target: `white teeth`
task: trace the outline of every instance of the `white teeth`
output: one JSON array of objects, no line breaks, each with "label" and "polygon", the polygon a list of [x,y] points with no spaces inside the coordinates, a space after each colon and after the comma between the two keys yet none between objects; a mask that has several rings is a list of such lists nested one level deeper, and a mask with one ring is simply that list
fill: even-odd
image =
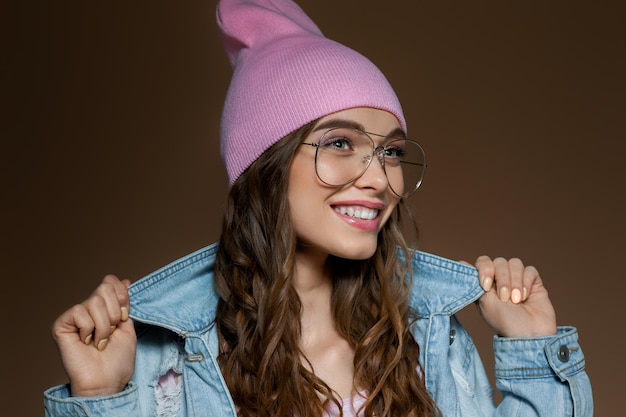
[{"label": "white teeth", "polygon": [[348,216],[360,219],[368,220],[372,220],[377,217],[379,211],[375,209],[371,209],[364,207],[351,207],[341,206],[339,207],[335,207],[335,211]]}]

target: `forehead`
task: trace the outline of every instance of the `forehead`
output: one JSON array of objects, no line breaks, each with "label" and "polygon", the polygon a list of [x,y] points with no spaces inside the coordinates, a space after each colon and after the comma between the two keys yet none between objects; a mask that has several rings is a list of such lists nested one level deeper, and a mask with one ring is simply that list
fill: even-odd
[{"label": "forehead", "polygon": [[405,133],[402,129],[398,120],[393,114],[386,111],[372,108],[353,108],[330,114],[318,120],[314,128],[314,131],[326,130],[331,128],[342,127],[353,128],[383,136],[404,137]]}]

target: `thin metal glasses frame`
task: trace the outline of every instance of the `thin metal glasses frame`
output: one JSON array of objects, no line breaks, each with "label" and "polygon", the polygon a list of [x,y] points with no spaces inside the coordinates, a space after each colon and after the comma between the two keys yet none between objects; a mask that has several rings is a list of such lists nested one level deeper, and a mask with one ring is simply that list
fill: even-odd
[{"label": "thin metal glasses frame", "polygon": [[[327,185],[335,187],[340,187],[355,181],[365,173],[371,164],[374,155],[376,155],[382,167],[387,179],[388,186],[394,194],[401,198],[407,198],[417,191],[423,180],[423,176],[427,166],[425,158],[425,153],[422,146],[416,141],[400,137],[391,137],[361,130],[352,128],[334,128],[326,131],[320,136],[320,141],[314,143],[308,142],[301,142],[300,145],[306,145],[314,147],[316,151],[315,158],[315,169],[318,179]],[[348,180],[340,184],[335,184],[329,183],[322,178],[319,173],[317,159],[322,140],[328,133],[338,129],[347,129],[355,132],[364,134],[370,141],[372,146],[372,152],[367,157],[367,163],[359,174]],[[397,193],[393,188],[390,181],[386,170],[385,163],[384,152],[389,144],[375,146],[375,143],[371,136],[381,137],[390,140],[391,142],[401,140],[399,141],[409,142],[416,145],[421,151],[424,158],[424,163],[413,163],[406,161],[401,162],[401,164],[411,164],[423,167],[421,174],[413,189],[406,191],[402,194]]]}]

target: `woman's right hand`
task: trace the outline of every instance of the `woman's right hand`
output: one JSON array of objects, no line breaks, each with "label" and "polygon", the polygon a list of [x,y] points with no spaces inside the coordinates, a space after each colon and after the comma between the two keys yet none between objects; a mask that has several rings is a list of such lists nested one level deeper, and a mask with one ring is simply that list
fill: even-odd
[{"label": "woman's right hand", "polygon": [[62,362],[70,381],[72,396],[88,397],[113,394],[122,391],[130,380],[134,372],[136,344],[136,336],[133,323],[129,316],[130,305],[128,292],[129,280],[120,280],[112,275],[107,275],[89,298],[66,311],[56,319],[52,328],[53,336],[58,346]]}]

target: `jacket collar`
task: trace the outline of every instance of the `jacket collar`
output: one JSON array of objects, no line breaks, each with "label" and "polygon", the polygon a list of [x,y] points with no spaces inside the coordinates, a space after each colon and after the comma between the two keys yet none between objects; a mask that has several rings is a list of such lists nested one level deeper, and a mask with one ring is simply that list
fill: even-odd
[{"label": "jacket collar", "polygon": [[432,254],[416,250],[411,258],[411,264],[413,271],[409,303],[419,316],[423,318],[441,314],[452,315],[476,300],[483,294],[483,290],[479,283],[477,270],[473,267]]},{"label": "jacket collar", "polygon": [[[217,242],[188,255],[148,275],[130,286],[131,317],[137,321],[166,328],[182,335],[205,332],[213,326],[218,299],[213,283],[213,268],[217,246]],[[438,314],[452,315],[477,299],[484,293],[479,285],[476,270],[466,265],[424,252],[416,251],[411,257],[413,273],[410,303],[418,315],[423,318]]]}]

